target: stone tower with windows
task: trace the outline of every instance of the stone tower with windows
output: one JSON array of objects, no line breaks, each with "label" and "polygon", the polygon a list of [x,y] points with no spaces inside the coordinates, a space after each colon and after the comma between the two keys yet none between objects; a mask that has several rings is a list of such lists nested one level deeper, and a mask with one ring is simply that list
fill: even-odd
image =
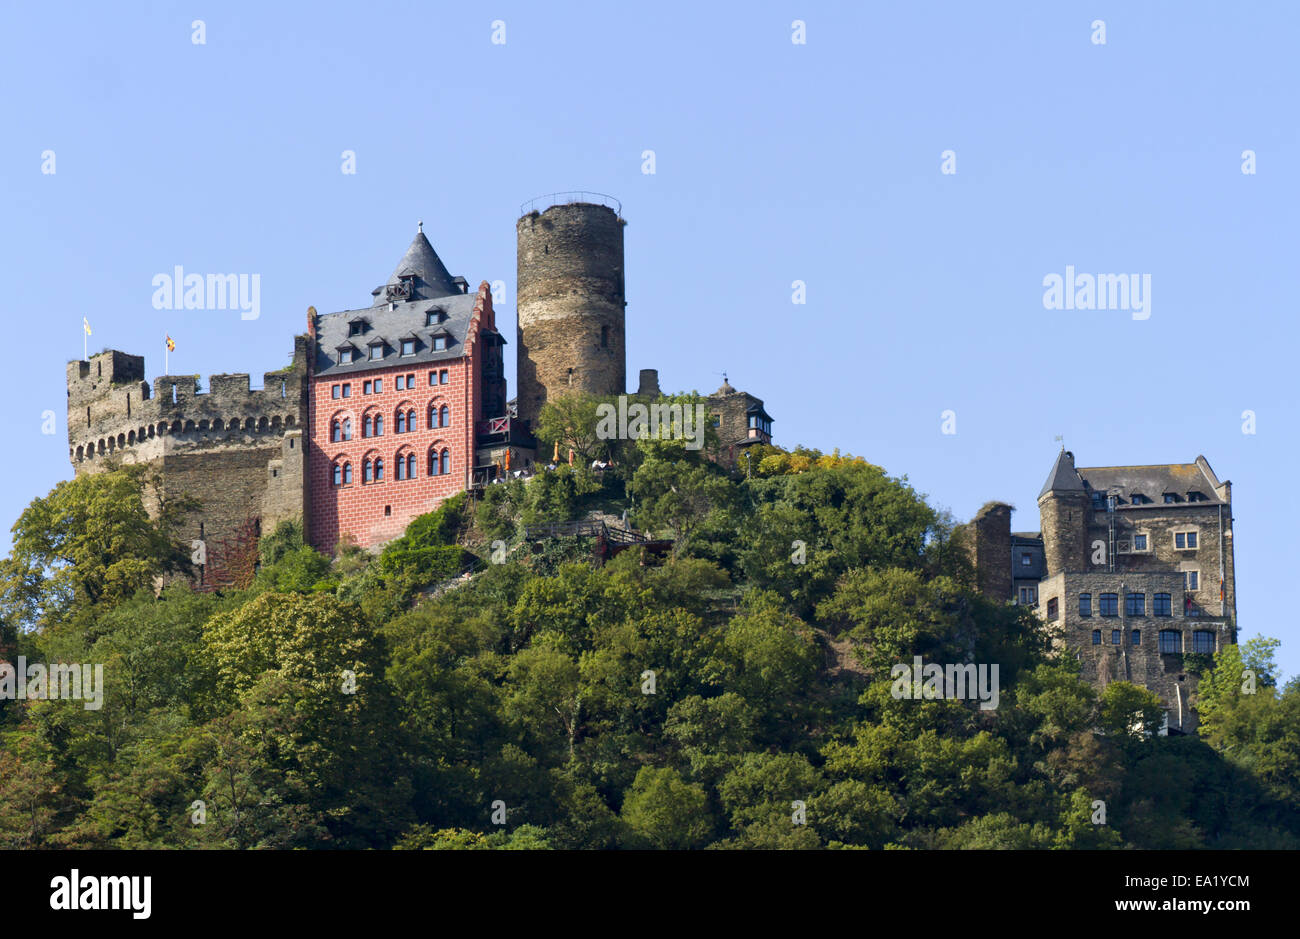
[{"label": "stone tower with windows", "polygon": [[[562,202],[523,215],[517,222],[517,280],[518,310],[517,416],[534,427],[545,402],[574,393],[613,395],[625,393],[626,381],[623,221],[616,201],[609,199],[607,204],[586,201]],[[593,194],[578,194],[582,200]]]}]

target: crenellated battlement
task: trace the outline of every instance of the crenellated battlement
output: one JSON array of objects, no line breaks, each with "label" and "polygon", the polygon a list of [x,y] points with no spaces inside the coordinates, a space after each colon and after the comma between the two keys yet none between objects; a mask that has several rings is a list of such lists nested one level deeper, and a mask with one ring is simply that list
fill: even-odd
[{"label": "crenellated battlement", "polygon": [[277,446],[276,441],[265,439],[302,426],[306,418],[306,387],[309,340],[305,335],[296,337],[293,361],[284,369],[263,373],[263,388],[253,390],[248,372],[211,375],[205,392],[201,391],[198,375],[156,377],[152,387],[144,378],[144,358],[113,349],[67,365],[69,458],[78,472],[112,454],[127,462],[147,462],[162,456],[163,450]]}]

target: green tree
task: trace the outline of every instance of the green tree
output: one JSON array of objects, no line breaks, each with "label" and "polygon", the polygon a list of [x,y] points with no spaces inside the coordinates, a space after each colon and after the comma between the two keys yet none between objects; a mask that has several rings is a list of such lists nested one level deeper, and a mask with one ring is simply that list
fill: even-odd
[{"label": "green tree", "polygon": [[640,768],[632,785],[625,794],[621,817],[628,829],[629,845],[662,849],[685,849],[702,847],[714,832],[714,821],[709,812],[707,794],[700,786],[686,781],[672,768],[653,768],[648,766]]},{"label": "green tree", "polygon": [[115,470],[81,476],[58,483],[46,497],[36,499],[23,511],[13,528],[13,547],[10,556],[0,563],[0,594],[6,613],[25,623],[48,623],[60,619],[74,605],[85,608],[98,604],[112,606],[153,585],[155,577],[186,568],[189,553],[168,533],[181,512],[192,507],[188,503],[162,502],[156,522],[145,509],[144,496],[147,480],[144,466],[129,465]]}]

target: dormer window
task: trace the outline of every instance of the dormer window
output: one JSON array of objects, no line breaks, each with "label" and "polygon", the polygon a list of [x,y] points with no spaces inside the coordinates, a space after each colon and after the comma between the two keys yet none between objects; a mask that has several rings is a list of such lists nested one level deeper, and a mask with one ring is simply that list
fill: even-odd
[{"label": "dormer window", "polygon": [[1135,505],[1149,504],[1152,500],[1148,497],[1139,493],[1130,493],[1130,499],[1132,504]]},{"label": "dormer window", "polygon": [[352,337],[364,335],[368,327],[368,321],[363,318],[359,318],[349,321],[349,337]]},{"label": "dormer window", "polygon": [[416,348],[416,343],[415,339],[402,339],[400,345],[400,355],[405,356],[411,356],[415,354]]},{"label": "dormer window", "polygon": [[351,364],[354,360],[354,354],[357,350],[354,346],[349,344],[338,347],[338,364],[342,365]]},{"label": "dormer window", "polygon": [[1163,500],[1164,504],[1173,504],[1182,502],[1182,498],[1177,493],[1169,492],[1165,492],[1163,495]]},{"label": "dormer window", "polygon": [[385,345],[382,341],[378,341],[369,345],[369,357],[371,361],[383,359],[385,352]]},{"label": "dormer window", "polygon": [[1203,492],[1197,491],[1189,491],[1187,494],[1187,502],[1199,502],[1208,501],[1207,497]]},{"label": "dormer window", "polygon": [[426,326],[438,326],[446,320],[448,315],[442,307],[434,307],[426,312]]}]

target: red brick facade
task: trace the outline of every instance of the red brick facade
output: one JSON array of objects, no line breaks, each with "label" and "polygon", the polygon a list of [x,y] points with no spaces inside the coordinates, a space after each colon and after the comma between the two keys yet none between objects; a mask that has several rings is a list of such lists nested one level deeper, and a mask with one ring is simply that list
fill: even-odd
[{"label": "red brick facade", "polygon": [[[370,548],[402,535],[411,520],[438,507],[444,499],[468,488],[475,452],[475,430],[482,418],[482,333],[496,331],[489,285],[484,281],[478,289],[462,356],[435,362],[401,364],[400,359],[341,376],[309,376],[307,532],[309,542],[320,551],[331,554],[342,537],[349,534],[361,547]],[[382,380],[382,392],[365,394],[366,384]],[[414,387],[398,389],[398,377],[413,377]],[[376,435],[374,417],[383,417],[383,433]],[[415,456],[413,478],[406,471],[411,454]],[[332,440],[337,420],[340,435],[351,439]],[[382,460],[382,478],[376,479],[376,460]],[[409,412],[415,412],[414,429],[407,428]],[[370,460],[370,479],[366,479],[366,460]],[[447,468],[443,473],[443,450],[447,455]],[[448,426],[441,426],[444,406]],[[335,466],[339,467],[340,482],[335,482]],[[344,385],[350,386],[347,398],[341,393]],[[340,386],[339,397],[334,397],[334,386]]]}]

